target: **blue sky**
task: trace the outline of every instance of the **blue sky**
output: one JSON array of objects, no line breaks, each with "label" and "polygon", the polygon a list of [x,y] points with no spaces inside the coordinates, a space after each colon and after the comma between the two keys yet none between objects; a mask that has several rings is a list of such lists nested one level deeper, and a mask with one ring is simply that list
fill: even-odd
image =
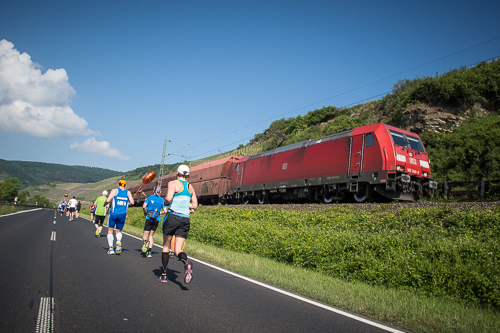
[{"label": "blue sky", "polygon": [[0,159],[90,166],[125,171],[161,162],[165,139],[172,140],[167,144],[165,164],[198,159],[235,148],[268,128],[272,121],[296,116],[326,106],[351,106],[383,97],[398,80],[430,75],[500,56],[500,2],[494,1],[292,1],[125,1],[2,1],[0,10]]}]

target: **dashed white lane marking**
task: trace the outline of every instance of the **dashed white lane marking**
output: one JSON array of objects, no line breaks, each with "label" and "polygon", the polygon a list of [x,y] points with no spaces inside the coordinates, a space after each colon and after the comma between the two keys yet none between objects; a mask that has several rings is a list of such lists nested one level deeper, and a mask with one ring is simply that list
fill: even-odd
[{"label": "dashed white lane marking", "polygon": [[51,238],[50,240],[52,241],[56,241],[56,231],[52,231]]},{"label": "dashed white lane marking", "polygon": [[36,326],[36,333],[48,333],[53,332],[53,326],[54,328],[53,321],[54,299],[51,297],[41,297],[37,321]]},{"label": "dashed white lane marking", "polygon": [[56,220],[55,221],[54,219],[53,224],[56,224]]}]

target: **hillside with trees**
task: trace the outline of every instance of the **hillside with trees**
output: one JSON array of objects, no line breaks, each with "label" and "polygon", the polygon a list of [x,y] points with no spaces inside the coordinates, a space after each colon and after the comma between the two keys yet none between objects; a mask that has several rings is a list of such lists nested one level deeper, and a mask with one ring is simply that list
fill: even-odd
[{"label": "hillside with trees", "polygon": [[38,162],[16,161],[11,161],[0,159],[0,181],[4,180],[8,178],[14,177],[20,180],[19,188],[22,189],[32,186],[36,186],[48,184],[77,182],[80,183],[93,183],[122,174],[121,172],[100,168],[80,166],[70,166],[58,164]]}]

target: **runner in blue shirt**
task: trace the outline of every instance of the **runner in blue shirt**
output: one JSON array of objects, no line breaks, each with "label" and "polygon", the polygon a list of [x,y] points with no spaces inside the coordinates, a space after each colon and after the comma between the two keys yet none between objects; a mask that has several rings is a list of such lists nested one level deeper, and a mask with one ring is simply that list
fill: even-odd
[{"label": "runner in blue shirt", "polygon": [[142,252],[146,253],[146,257],[151,258],[152,256],[152,247],[154,243],[153,236],[159,224],[160,220],[160,214],[167,214],[167,207],[164,205],[165,201],[164,199],[160,197],[161,188],[159,186],[155,186],[153,190],[153,195],[148,196],[146,200],[143,205],[143,210],[146,217],[143,233],[143,239],[144,243],[142,247]]},{"label": "runner in blue shirt", "polygon": [[[134,201],[130,191],[125,189],[126,184],[126,180],[120,180],[118,188],[112,190],[103,205],[104,206],[111,202],[110,212],[108,222],[108,231],[107,238],[109,247],[108,254],[120,254],[122,251],[122,246],[121,242],[122,238],[122,230],[124,226],[127,214],[128,206],[134,204]],[[116,247],[114,250],[113,245],[114,241],[113,230],[116,226]]]},{"label": "runner in blue shirt", "polygon": [[63,199],[60,204],[61,217],[62,215],[63,217],[65,209],[66,205],[66,201]]}]

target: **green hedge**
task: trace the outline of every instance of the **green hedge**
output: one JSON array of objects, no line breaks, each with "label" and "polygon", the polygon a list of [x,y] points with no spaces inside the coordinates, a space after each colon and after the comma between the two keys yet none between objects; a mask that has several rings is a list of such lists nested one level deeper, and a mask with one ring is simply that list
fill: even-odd
[{"label": "green hedge", "polygon": [[226,249],[245,252],[286,262],[294,266],[304,267],[347,280],[387,286],[434,296],[446,297],[461,302],[489,306],[500,311],[500,268],[499,261],[500,239],[499,234],[500,208],[490,211],[458,210],[447,207],[422,209],[407,209],[393,210],[383,206],[367,211],[343,205],[312,212],[298,212],[279,210],[234,209],[221,206],[199,209],[192,217],[191,238]]}]

